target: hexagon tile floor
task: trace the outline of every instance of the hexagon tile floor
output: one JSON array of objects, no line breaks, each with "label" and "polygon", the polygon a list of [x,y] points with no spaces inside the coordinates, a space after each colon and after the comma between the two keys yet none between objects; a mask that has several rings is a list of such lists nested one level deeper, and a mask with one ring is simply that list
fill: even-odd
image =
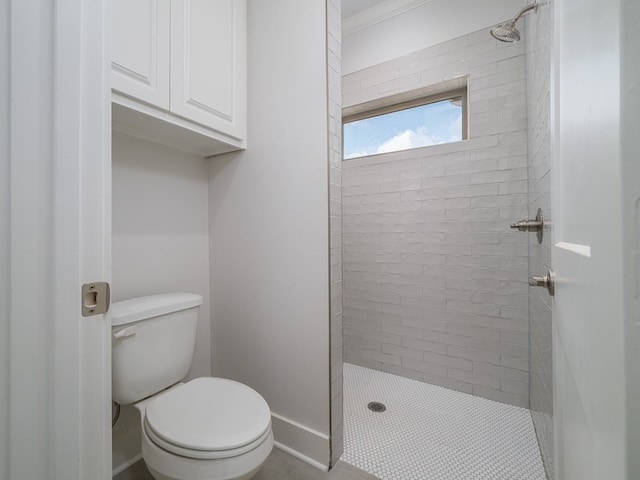
[{"label": "hexagon tile floor", "polygon": [[[344,445],[343,461],[368,472],[383,480],[546,480],[530,414],[527,410],[421,382],[349,364],[344,364]],[[373,401],[382,402],[388,408],[382,413],[370,411],[366,405]]]}]

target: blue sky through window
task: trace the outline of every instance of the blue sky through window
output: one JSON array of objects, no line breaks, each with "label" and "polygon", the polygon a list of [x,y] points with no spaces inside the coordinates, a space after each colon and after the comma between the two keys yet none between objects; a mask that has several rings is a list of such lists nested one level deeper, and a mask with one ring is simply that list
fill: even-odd
[{"label": "blue sky through window", "polygon": [[462,140],[462,110],[461,101],[452,102],[447,100],[437,102],[354,121],[344,124],[343,136],[344,140],[344,155],[345,159],[390,152]]}]

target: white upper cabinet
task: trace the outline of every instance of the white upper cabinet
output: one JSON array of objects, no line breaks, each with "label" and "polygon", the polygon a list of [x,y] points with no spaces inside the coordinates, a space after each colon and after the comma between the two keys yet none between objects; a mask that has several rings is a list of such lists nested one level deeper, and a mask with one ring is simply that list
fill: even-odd
[{"label": "white upper cabinet", "polygon": [[170,110],[175,113],[231,135],[239,136],[243,135],[246,108],[243,87],[245,83],[245,58],[239,53],[245,51],[245,22],[239,20],[245,18],[245,3],[234,0],[173,0],[171,4],[172,11],[171,34],[171,93]]},{"label": "white upper cabinet", "polygon": [[170,0],[112,0],[112,89],[161,108],[169,109],[169,96],[170,74],[169,66],[170,30]]},{"label": "white upper cabinet", "polygon": [[246,128],[246,0],[112,0],[112,80],[113,128],[118,131],[207,156],[243,148]]}]

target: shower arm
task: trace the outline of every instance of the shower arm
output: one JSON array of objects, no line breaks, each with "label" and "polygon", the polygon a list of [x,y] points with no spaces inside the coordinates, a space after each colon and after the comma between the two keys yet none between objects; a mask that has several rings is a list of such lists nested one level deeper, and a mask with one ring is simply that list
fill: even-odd
[{"label": "shower arm", "polygon": [[525,13],[533,9],[537,9],[538,3],[537,1],[535,2],[524,7],[523,7],[511,21],[515,24],[520,17]]}]

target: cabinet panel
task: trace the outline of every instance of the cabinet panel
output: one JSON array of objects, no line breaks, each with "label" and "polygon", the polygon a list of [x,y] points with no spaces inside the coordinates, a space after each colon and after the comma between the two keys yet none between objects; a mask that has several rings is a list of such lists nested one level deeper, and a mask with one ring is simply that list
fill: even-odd
[{"label": "cabinet panel", "polygon": [[171,34],[171,112],[238,138],[244,138],[245,122],[245,28],[246,0],[173,0],[171,5],[172,11]]},{"label": "cabinet panel", "polygon": [[133,2],[126,0],[112,0],[112,89],[164,109],[169,109],[169,88],[170,72],[169,68],[170,28],[170,0],[137,0]]}]

